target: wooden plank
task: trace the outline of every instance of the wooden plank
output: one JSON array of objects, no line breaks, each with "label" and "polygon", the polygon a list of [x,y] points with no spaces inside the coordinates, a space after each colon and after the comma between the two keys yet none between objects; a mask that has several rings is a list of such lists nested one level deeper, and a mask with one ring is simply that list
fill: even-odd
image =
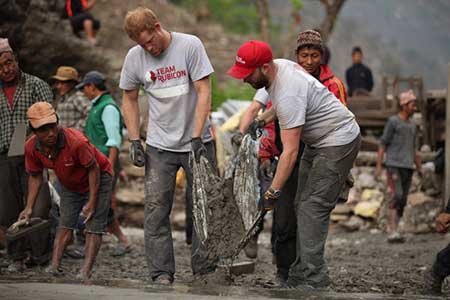
[{"label": "wooden plank", "polygon": [[[450,101],[446,101],[446,112],[445,125],[446,123],[445,130],[445,186],[445,201],[448,201],[450,194]],[[448,65],[448,79],[447,96],[447,100],[449,100],[450,98],[450,62]]]}]

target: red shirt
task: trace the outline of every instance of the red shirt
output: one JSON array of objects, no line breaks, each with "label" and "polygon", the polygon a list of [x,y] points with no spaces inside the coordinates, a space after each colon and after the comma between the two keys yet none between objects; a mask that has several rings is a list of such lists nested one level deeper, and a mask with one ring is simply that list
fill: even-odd
[{"label": "red shirt", "polygon": [[344,84],[343,83],[339,78],[334,75],[332,71],[327,65],[321,63],[320,68],[320,73],[319,78],[320,76],[320,81],[329,91],[333,93],[336,97],[342,104],[347,105],[347,95]]},{"label": "red shirt", "polygon": [[14,95],[16,91],[17,87],[17,85],[13,85],[15,86],[5,87],[3,87],[3,92],[5,93],[6,97],[8,100],[10,107],[13,108],[14,102]]},{"label": "red shirt", "polygon": [[65,128],[60,128],[57,139],[56,146],[58,149],[56,156],[53,160],[48,158],[41,150],[41,145],[34,134],[25,144],[25,163],[26,169],[29,174],[37,174],[42,172],[44,168],[53,169],[61,184],[70,191],[81,193],[85,193],[89,191],[88,169],[96,160],[101,172],[106,172],[112,175],[112,168],[108,158],[93,146],[83,134],[75,129]]}]

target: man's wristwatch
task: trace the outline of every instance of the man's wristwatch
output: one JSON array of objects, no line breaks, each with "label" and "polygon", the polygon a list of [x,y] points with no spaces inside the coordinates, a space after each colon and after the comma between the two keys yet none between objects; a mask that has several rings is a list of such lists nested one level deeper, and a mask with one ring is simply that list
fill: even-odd
[{"label": "man's wristwatch", "polygon": [[271,187],[269,187],[268,192],[275,196],[277,198],[279,198],[281,194],[281,190],[276,190]]}]

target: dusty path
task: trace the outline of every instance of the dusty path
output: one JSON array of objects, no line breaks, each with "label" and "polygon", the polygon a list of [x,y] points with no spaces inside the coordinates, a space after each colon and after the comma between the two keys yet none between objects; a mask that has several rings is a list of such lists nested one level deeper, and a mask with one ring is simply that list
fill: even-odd
[{"label": "dusty path", "polygon": [[[450,241],[450,236],[441,236],[437,234],[429,234],[409,236],[406,244],[391,245],[387,244],[384,235],[377,231],[364,231],[348,233],[333,228],[328,241],[326,255],[329,262],[331,278],[333,282],[332,289],[340,295],[343,293],[376,294],[359,298],[341,298],[345,299],[388,299],[386,295],[391,294],[397,295],[393,299],[432,299],[424,295],[422,275],[430,266],[436,253]],[[121,258],[110,257],[115,241],[110,241],[102,246],[93,277],[94,283],[101,285],[110,285],[118,287],[133,287],[141,289],[149,285],[143,247],[143,232],[139,229],[127,229],[127,233],[131,236],[135,248],[133,252]],[[270,252],[270,235],[264,232],[259,241],[259,253],[255,273],[236,277],[231,286],[223,284],[218,291],[236,291],[250,296],[254,294],[282,298],[294,297],[291,291],[278,291],[268,288],[274,280],[275,266],[271,264],[272,256]],[[212,285],[195,282],[190,269],[190,247],[185,244],[183,232],[176,231],[174,235],[177,273],[176,282],[179,286],[169,291],[167,295],[175,295],[179,292],[190,292],[193,286],[198,287],[200,292],[212,290]],[[5,269],[1,269],[0,276],[1,290],[9,287],[4,282],[55,282],[55,278],[51,278],[35,267],[20,274],[9,274]],[[59,282],[72,282],[81,266],[81,260],[65,258],[63,264],[64,276],[56,279]],[[86,290],[86,286],[74,285],[75,289]],[[103,295],[100,289],[94,288],[94,294]],[[45,285],[39,285],[39,290],[45,292]],[[65,296],[57,299],[73,299]],[[130,295],[140,291],[129,291]],[[13,292],[13,287],[6,289]],[[418,297],[412,295],[423,295],[423,297]],[[1,291],[0,298],[5,294]]]}]

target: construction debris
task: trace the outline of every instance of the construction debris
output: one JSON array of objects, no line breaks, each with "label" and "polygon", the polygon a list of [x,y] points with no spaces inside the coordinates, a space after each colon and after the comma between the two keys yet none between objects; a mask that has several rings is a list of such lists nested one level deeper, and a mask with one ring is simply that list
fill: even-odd
[{"label": "construction debris", "polygon": [[[380,178],[376,179],[374,175],[375,171],[375,167],[361,166],[352,169],[352,173],[355,178],[355,185],[350,191],[349,198],[347,202],[343,204],[338,204],[332,214],[331,220],[338,223],[340,226],[349,231],[354,231],[377,227],[385,230],[388,206],[390,198],[386,177],[384,173]],[[443,201],[440,196],[441,185],[439,179],[434,172],[434,166],[432,162],[427,162],[422,167],[422,178],[416,172],[413,177],[407,204],[404,211],[404,215],[400,223],[400,231],[407,233],[421,233],[434,231],[434,225],[436,216],[442,211],[443,205]]]}]

